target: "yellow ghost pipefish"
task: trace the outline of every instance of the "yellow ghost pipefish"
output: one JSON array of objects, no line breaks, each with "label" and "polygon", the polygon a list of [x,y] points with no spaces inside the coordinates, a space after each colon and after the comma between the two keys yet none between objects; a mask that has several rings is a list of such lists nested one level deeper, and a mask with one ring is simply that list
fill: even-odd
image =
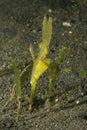
[{"label": "yellow ghost pipefish", "polygon": [[52,19],[50,16],[48,20],[46,17],[47,16],[44,16],[42,30],[42,41],[43,42],[39,43],[39,50],[38,55],[39,56],[35,57],[32,45],[30,45],[30,50],[33,61],[33,66],[31,76],[30,82],[31,86],[31,91],[30,102],[29,100],[30,104],[30,109],[32,109],[32,106],[34,98],[36,88],[37,82],[40,77],[49,67],[50,63],[50,59],[47,58],[47,56],[49,49],[49,45],[51,40],[52,30]]}]

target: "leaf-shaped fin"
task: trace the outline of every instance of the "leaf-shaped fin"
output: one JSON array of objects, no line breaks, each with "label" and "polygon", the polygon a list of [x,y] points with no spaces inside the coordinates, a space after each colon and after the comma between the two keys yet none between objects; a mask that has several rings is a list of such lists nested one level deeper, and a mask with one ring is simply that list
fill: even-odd
[{"label": "leaf-shaped fin", "polygon": [[48,58],[47,57],[44,61],[44,62],[48,67],[49,69],[50,63],[50,59]]},{"label": "leaf-shaped fin", "polygon": [[[31,97],[29,101],[30,103],[30,109],[32,109],[32,105],[34,98],[34,96],[36,88],[37,82],[41,75],[47,70],[49,66],[47,65],[51,64],[47,62],[49,62],[48,58],[47,61],[44,62],[40,60],[35,62],[34,61],[34,66],[32,72],[31,78],[30,82],[32,87],[31,88]],[[34,69],[34,67],[35,67],[35,68]]]},{"label": "leaf-shaped fin", "polygon": [[31,80],[31,85],[34,85],[35,86],[40,76],[47,70],[50,63],[50,61],[48,60],[46,61],[45,59],[44,63],[42,60],[39,60],[34,62],[34,66],[32,71]]}]

